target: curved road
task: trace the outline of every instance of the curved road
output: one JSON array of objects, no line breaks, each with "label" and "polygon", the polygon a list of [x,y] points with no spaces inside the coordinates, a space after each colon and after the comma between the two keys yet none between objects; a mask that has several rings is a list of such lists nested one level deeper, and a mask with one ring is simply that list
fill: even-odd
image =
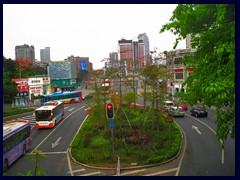
[{"label": "curved road", "polygon": [[209,109],[209,116],[206,118],[196,118],[186,114],[185,118],[173,118],[182,128],[185,131],[187,144],[185,152],[184,157],[179,174],[179,176],[235,176],[235,141],[230,138],[226,141],[224,151],[221,147],[221,142],[217,140],[216,135],[216,125],[214,124],[215,116],[214,110]]},{"label": "curved road", "polygon": [[[220,142],[216,138],[215,132],[216,128],[215,122],[215,111],[209,108],[209,116],[206,118],[196,118],[186,114],[185,118],[173,118],[175,122],[181,126],[183,133],[186,137],[182,151],[179,157],[175,160],[167,164],[154,167],[129,170],[121,170],[120,176],[235,176],[235,140],[230,139],[226,140],[224,152],[222,151]],[[90,169],[74,163],[69,157],[67,151],[72,140],[86,116],[85,107],[85,101],[77,104],[65,105],[65,119],[53,129],[38,129],[32,128],[32,132],[33,140],[30,151],[24,156],[15,162],[8,170],[7,175],[8,176],[18,175],[18,173],[27,174],[28,170],[34,171],[34,164],[28,157],[35,154],[32,152],[36,149],[40,150],[47,155],[47,158],[40,158],[39,163],[42,167],[42,172],[45,172],[49,176],[97,176],[116,175],[116,170],[104,170]],[[23,115],[18,117],[20,118],[30,119],[34,125],[34,115],[24,116]]]}]

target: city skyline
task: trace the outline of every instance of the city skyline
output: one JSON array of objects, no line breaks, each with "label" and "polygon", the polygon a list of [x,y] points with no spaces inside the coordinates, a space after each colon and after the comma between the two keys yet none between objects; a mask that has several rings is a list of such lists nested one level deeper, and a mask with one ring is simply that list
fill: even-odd
[{"label": "city skyline", "polygon": [[[33,45],[35,48],[35,58],[40,61],[40,49],[47,47],[51,47],[51,60],[63,60],[72,55],[76,56],[89,57],[89,61],[93,63],[93,69],[100,69],[105,65],[101,60],[109,57],[109,52],[118,52],[118,41],[123,38],[130,40],[137,37],[139,34],[146,33],[149,39],[150,51],[157,47],[157,52],[160,52],[172,50],[176,38],[172,33],[168,32],[161,34],[159,32],[162,26],[168,22],[172,15],[173,10],[176,8],[177,4],[114,4],[76,4],[78,5],[44,4],[37,5],[21,4],[16,5],[12,4],[3,4],[3,55],[7,58],[15,59],[15,46],[24,44]],[[182,49],[186,48],[186,42],[182,41],[177,47],[177,49]],[[23,21],[27,17],[29,21]]]}]

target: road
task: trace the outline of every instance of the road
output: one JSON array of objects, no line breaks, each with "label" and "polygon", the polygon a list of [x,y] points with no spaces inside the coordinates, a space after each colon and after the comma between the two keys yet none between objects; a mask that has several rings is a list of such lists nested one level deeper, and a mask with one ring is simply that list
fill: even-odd
[{"label": "road", "polygon": [[[34,163],[29,160],[29,156],[34,155],[33,151],[36,149],[40,150],[47,155],[47,158],[41,158],[39,161],[39,165],[42,166],[42,172],[44,172],[49,176],[69,176],[69,161],[67,153],[67,149],[68,149],[71,142],[79,128],[81,123],[82,123],[86,116],[85,108],[85,102],[74,104],[65,106],[65,116],[64,120],[59,123],[55,128],[51,129],[36,129],[32,124],[32,136],[33,140],[32,142],[30,151],[24,156],[15,162],[9,169],[7,173],[8,176],[16,175],[20,172],[26,175],[28,170],[34,170]],[[31,114],[25,117],[18,117],[20,118],[29,119],[33,125],[36,118]]]},{"label": "road", "polygon": [[216,126],[214,122],[215,118],[215,111],[211,109],[208,109],[209,116],[206,118],[196,118],[191,116],[187,114],[184,118],[174,118],[174,121],[180,125],[184,131],[186,135],[187,144],[184,157],[179,174],[179,176],[235,176],[235,141],[229,138],[226,142],[224,150],[223,151],[221,147],[221,143],[216,137]]},{"label": "road", "polygon": [[[229,139],[226,142],[224,152],[222,150],[220,144],[215,135],[216,128],[215,119],[215,111],[211,109],[208,109],[209,115],[207,118],[196,118],[191,116],[187,113],[184,118],[173,118],[174,120],[182,129],[184,137],[185,137],[181,153],[177,159],[169,163],[153,167],[128,170],[121,169],[121,176],[235,176],[235,140]],[[116,176],[116,170],[105,170],[93,169],[82,166],[72,161],[69,157],[67,151],[72,140],[86,116],[85,107],[85,102],[83,102],[76,104],[65,105],[65,119],[53,129],[34,129],[34,116],[30,114],[26,116],[19,115],[19,118],[28,119],[32,122],[32,132],[33,140],[30,151],[24,156],[15,162],[9,169],[6,176],[11,176],[16,175],[20,172],[26,174],[28,170],[34,170],[34,163],[29,160],[30,155],[34,155],[33,151],[36,149],[40,150],[48,156],[39,160],[39,163],[42,167],[42,172],[45,172],[49,176]]]}]

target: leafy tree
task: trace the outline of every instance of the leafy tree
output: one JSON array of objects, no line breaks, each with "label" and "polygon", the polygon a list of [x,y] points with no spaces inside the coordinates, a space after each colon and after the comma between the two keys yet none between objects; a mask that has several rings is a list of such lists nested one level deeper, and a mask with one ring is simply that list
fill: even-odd
[{"label": "leafy tree", "polygon": [[183,62],[186,66],[186,68],[195,68],[194,72],[189,76],[183,86],[187,86],[187,91],[184,97],[190,104],[194,104],[198,99],[205,106],[215,106],[217,117],[216,121],[217,127],[217,137],[225,142],[230,132],[231,137],[235,138],[235,4],[180,4],[174,11],[169,23],[165,24],[159,32],[163,32],[169,30],[178,36],[174,48],[176,48],[178,41],[184,39],[189,33],[191,36],[191,46],[197,50],[193,55],[191,55],[184,57]]},{"label": "leafy tree", "polygon": [[16,72],[15,68],[16,66],[15,62],[10,59],[5,59],[7,58],[3,57],[3,97],[4,103],[11,103],[12,100],[17,93],[17,84],[11,80],[11,79],[16,77]]},{"label": "leafy tree", "polygon": [[89,72],[85,70],[81,70],[77,72],[77,79],[78,83],[82,82],[84,79],[84,78],[88,76]]},{"label": "leafy tree", "polygon": [[123,102],[124,102],[128,105],[133,102],[136,102],[137,100],[137,95],[132,92],[127,92],[129,93],[124,94],[123,98]]},{"label": "leafy tree", "polygon": [[153,124],[157,124],[157,129],[159,129],[158,125],[160,124],[158,123],[154,123],[154,119],[156,122],[160,119],[159,116],[159,107],[160,103],[163,99],[165,93],[162,88],[162,81],[170,77],[170,75],[168,71],[164,70],[162,65],[157,66],[155,65],[152,65],[145,67],[141,73],[141,75],[145,78],[144,85],[145,85],[144,92],[144,105],[147,98],[146,87],[146,86],[150,86],[152,91],[151,95],[150,100],[152,103],[152,107],[156,110],[155,117],[156,118],[152,119],[152,127],[156,126]]}]

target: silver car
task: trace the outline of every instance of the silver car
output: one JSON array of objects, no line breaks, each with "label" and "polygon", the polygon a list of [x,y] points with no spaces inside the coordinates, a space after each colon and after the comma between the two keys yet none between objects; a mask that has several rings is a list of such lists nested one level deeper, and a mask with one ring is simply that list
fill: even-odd
[{"label": "silver car", "polygon": [[169,108],[169,113],[168,111],[169,115],[176,117],[178,116],[179,117],[184,117],[185,115],[185,110],[184,112],[183,108],[174,106],[170,107]]}]

